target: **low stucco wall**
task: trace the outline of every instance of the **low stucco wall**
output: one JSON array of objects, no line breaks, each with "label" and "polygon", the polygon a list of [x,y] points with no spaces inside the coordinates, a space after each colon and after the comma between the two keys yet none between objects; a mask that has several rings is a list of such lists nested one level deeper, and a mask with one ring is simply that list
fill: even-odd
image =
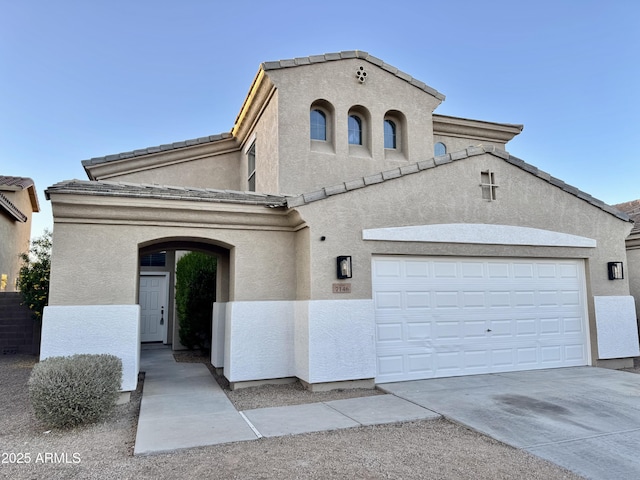
[{"label": "low stucco wall", "polygon": [[373,300],[327,300],[322,301],[289,301],[229,302],[226,306],[224,358],[224,375],[231,382],[271,379],[295,376],[310,384],[375,378],[375,358]]},{"label": "low stucco wall", "polygon": [[637,324],[634,298],[630,296],[597,296],[594,298],[598,339],[598,349],[599,359],[611,359],[640,356]]},{"label": "low stucco wall", "polygon": [[121,358],[123,366],[122,391],[132,391],[136,389],[140,363],[140,305],[93,305],[89,306],[46,306],[43,315],[41,350],[40,360],[55,356],[68,356],[76,354],[111,354]]}]

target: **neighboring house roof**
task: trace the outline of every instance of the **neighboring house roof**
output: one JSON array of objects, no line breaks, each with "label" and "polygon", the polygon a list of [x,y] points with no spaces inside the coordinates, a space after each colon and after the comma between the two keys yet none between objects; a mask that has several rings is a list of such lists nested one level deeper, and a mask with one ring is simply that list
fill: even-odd
[{"label": "neighboring house roof", "polygon": [[50,187],[44,192],[48,200],[51,193],[60,193],[99,196],[116,196],[134,198],[152,198],[170,200],[186,200],[210,202],[262,205],[269,207],[286,207],[286,196],[227,190],[206,189],[185,187],[142,184],[123,182],[71,180],[58,183]]},{"label": "neighboring house roof", "polygon": [[364,177],[293,197],[287,198],[287,206],[291,208],[297,207],[335,195],[344,193],[370,185],[383,182],[460,160],[487,153],[502,159],[519,168],[555,186],[624,221],[632,221],[628,215],[580,190],[546,173],[503,150],[498,149],[492,146],[481,146],[471,147],[464,150],[433,158]]},{"label": "neighboring house roof", "polygon": [[631,201],[618,204],[612,206],[627,214],[635,223],[630,233],[632,235],[640,233],[640,199]]},{"label": "neighboring house roof", "polygon": [[444,95],[423,82],[416,79],[404,72],[390,65],[366,52],[358,50],[335,52],[321,55],[315,55],[284,60],[263,62],[260,67],[265,71],[296,67],[314,64],[347,59],[356,58],[366,61],[381,68],[412,85],[426,92],[442,101],[446,98]]},{"label": "neighboring house roof", "polygon": [[[4,176],[0,176],[0,191],[19,191],[27,189],[29,196],[32,209],[33,212],[39,212],[40,209],[34,182],[31,178],[26,177]],[[6,196],[0,193],[0,206],[18,221],[23,223],[28,220],[28,216],[17,208]]]}]

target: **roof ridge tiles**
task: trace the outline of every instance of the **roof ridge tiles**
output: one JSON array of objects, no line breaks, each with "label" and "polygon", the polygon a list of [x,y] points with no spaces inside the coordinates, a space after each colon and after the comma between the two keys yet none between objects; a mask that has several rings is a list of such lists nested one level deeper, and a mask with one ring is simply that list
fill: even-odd
[{"label": "roof ridge tiles", "polygon": [[0,187],[6,186],[7,187],[17,187],[24,190],[25,189],[35,185],[34,181],[28,177],[8,176],[4,176],[0,175]]},{"label": "roof ridge tiles", "polygon": [[265,71],[296,67],[301,66],[340,60],[358,58],[366,61],[388,72],[433,96],[440,100],[444,100],[445,96],[433,88],[420,81],[403,71],[364,51],[358,50],[349,50],[347,51],[333,52],[290,59],[283,59],[275,61],[266,61],[261,63],[261,68]]},{"label": "roof ridge tiles", "polygon": [[60,182],[48,188],[45,193],[49,199],[51,193],[86,194],[103,196],[153,198],[198,201],[203,201],[263,205],[271,207],[286,207],[286,196],[282,195],[228,190],[207,189],[194,187],[174,186],[125,182],[68,180],[68,181]]},{"label": "roof ridge tiles", "polygon": [[[513,165],[559,188],[624,221],[632,221],[628,214],[593,197],[587,193],[554,177],[519,158],[512,156],[506,151],[493,146],[485,146],[481,144],[456,152],[450,153],[389,170],[372,174],[354,179],[337,185],[306,193],[286,198],[286,203],[289,208],[294,208],[322,199],[374,184],[381,183],[432,168],[436,168],[442,165],[484,154],[488,154],[504,160]],[[640,199],[637,206],[640,207]]]},{"label": "roof ridge tiles", "polygon": [[213,143],[234,137],[229,131],[221,133],[207,136],[154,146],[98,157],[94,157],[81,161],[82,165],[86,167],[109,162],[127,159],[129,158],[162,152],[181,148],[185,148],[208,143]]}]

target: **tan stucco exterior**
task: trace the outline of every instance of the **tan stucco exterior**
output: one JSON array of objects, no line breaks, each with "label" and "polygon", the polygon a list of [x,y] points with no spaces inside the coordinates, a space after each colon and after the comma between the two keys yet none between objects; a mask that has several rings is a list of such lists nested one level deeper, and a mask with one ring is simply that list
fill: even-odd
[{"label": "tan stucco exterior", "polygon": [[[15,292],[21,264],[20,254],[29,252],[32,220],[32,214],[40,211],[35,186],[31,179],[20,177],[0,177],[0,220],[0,291]],[[2,179],[6,180],[3,185]]]},{"label": "tan stucco exterior", "polygon": [[[127,305],[136,304],[140,254],[157,249],[177,250],[202,249],[219,257],[217,325],[227,326],[225,339],[213,340],[232,383],[270,374],[253,368],[254,359],[233,356],[245,347],[237,333],[252,322],[261,325],[260,308],[291,320],[277,334],[291,344],[276,345],[275,349],[290,349],[296,357],[273,366],[273,375],[296,376],[311,384],[316,379],[350,380],[372,378],[370,366],[352,374],[333,373],[314,338],[326,338],[319,318],[335,318],[323,305],[342,305],[339,312],[358,315],[358,330],[344,330],[343,335],[370,335],[369,310],[372,297],[372,258],[379,255],[580,259],[586,267],[586,304],[592,364],[599,362],[594,296],[629,296],[629,280],[611,282],[607,277],[607,261],[627,260],[624,241],[632,226],[623,214],[503,151],[523,126],[443,116],[432,113],[444,99],[444,95],[377,59],[358,52],[262,64],[230,133],[83,162],[92,182],[66,182],[49,188],[55,222],[50,305]],[[524,227],[587,239],[589,246],[560,246],[544,244],[484,244],[468,240],[461,242],[363,240],[364,231],[372,229],[453,224]],[[338,255],[353,256],[353,275],[350,293],[333,293]],[[317,107],[327,114],[327,141],[310,140],[310,110]],[[349,145],[347,133],[348,115],[357,114],[363,122],[363,145]],[[390,118],[398,125],[398,144],[396,149],[384,149],[383,121]],[[256,193],[244,193],[248,188],[248,153],[253,144],[256,152]],[[490,171],[494,198],[487,200],[481,185]],[[332,355],[354,346],[333,338]],[[434,142],[446,143],[447,156],[434,158]],[[362,344],[362,358],[370,358],[371,348]],[[256,302],[256,313],[245,302]],[[367,72],[365,82],[355,72]]]}]

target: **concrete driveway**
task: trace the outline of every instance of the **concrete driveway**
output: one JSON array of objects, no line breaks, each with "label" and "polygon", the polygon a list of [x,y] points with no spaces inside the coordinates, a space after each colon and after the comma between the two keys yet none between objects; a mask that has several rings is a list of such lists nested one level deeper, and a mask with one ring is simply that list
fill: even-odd
[{"label": "concrete driveway", "polygon": [[640,375],[593,367],[568,368],[414,381],[377,385],[383,390],[441,414],[447,418],[508,444],[553,462],[587,478],[600,479],[623,479],[640,478]]}]

